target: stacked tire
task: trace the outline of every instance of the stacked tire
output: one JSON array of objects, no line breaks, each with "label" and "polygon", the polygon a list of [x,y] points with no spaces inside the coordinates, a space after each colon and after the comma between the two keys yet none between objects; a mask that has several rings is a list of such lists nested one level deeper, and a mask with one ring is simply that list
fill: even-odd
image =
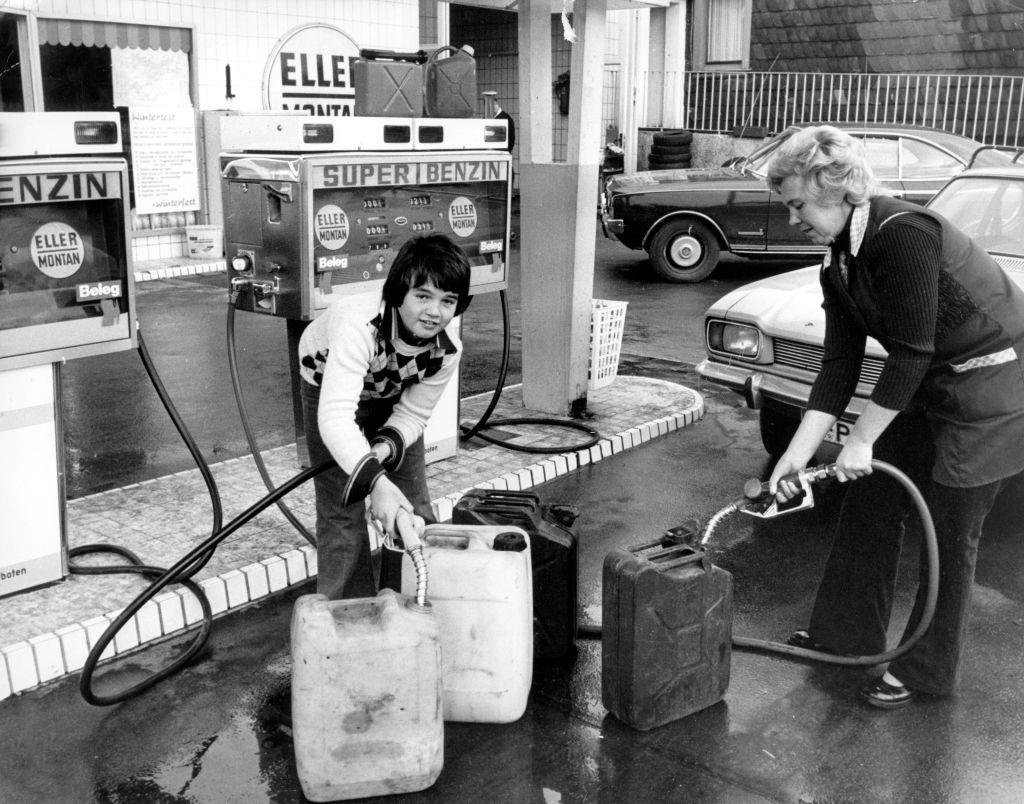
[{"label": "stacked tire", "polygon": [[652,145],[648,158],[648,170],[660,170],[684,168],[690,168],[692,163],[691,149],[693,136],[692,132],[680,129],[667,129],[653,133]]}]

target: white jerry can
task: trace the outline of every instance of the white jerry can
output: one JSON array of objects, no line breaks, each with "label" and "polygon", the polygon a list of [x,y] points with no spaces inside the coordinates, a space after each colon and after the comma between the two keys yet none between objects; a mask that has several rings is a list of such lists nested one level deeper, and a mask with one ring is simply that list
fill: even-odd
[{"label": "white jerry can", "polygon": [[[462,722],[504,723],[518,720],[525,710],[532,681],[533,659],[533,615],[531,562],[528,533],[516,526],[428,525],[421,536],[429,581],[427,595],[437,619],[441,645],[444,720]],[[414,594],[416,578],[412,562],[407,553],[402,561],[402,593]]]},{"label": "white jerry can", "polygon": [[293,737],[298,777],[305,797],[317,803],[423,790],[434,783],[442,770],[444,741],[441,702],[440,648],[437,620],[429,608],[418,607],[412,600],[385,588],[377,597],[332,601],[316,593],[297,598],[291,624]]}]

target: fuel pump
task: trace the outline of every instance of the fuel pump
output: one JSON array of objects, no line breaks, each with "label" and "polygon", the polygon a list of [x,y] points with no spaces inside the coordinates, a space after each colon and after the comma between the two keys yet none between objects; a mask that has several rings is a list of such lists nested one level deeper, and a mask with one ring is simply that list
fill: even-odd
[{"label": "fuel pump", "polygon": [[[404,242],[420,234],[445,233],[462,247],[471,264],[471,294],[507,288],[511,191],[511,158],[507,151],[507,124],[503,120],[359,117],[340,119],[293,116],[238,116],[221,119],[221,169],[226,251],[230,286],[237,310],[287,319],[293,395],[298,398],[297,342],[303,328],[338,298],[353,297],[372,315],[392,261]],[[437,406],[424,435],[428,463],[455,455],[458,444],[458,385],[452,382]],[[296,412],[296,440],[303,461],[301,420]]]},{"label": "fuel pump", "polygon": [[65,360],[135,348],[133,274],[127,245],[129,184],[118,113],[66,112],[0,113],[0,455],[0,511],[0,596],[57,581],[67,574],[63,443],[61,435],[60,366]]}]

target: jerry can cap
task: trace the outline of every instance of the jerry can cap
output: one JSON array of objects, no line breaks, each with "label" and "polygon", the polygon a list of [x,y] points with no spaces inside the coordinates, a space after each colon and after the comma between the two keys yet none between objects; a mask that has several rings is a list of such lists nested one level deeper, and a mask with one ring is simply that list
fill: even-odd
[{"label": "jerry can cap", "polygon": [[525,550],[527,546],[526,540],[522,532],[508,531],[497,534],[494,538],[493,543],[493,550],[499,551],[519,552]]}]

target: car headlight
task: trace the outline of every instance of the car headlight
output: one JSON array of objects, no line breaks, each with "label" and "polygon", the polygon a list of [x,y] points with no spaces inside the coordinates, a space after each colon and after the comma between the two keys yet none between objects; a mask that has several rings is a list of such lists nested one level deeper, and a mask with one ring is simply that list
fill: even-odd
[{"label": "car headlight", "polygon": [[720,321],[710,321],[707,326],[707,341],[709,351],[729,354],[754,359],[760,354],[761,334],[757,328],[749,325]]}]

